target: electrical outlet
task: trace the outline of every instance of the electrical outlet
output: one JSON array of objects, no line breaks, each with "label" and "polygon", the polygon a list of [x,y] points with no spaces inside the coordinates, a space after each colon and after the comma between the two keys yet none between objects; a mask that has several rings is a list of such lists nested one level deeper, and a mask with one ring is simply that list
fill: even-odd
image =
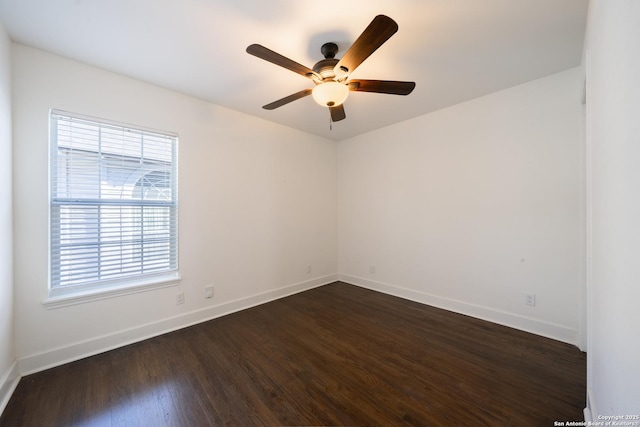
[{"label": "electrical outlet", "polygon": [[536,296],[537,295],[528,293],[526,294],[525,295],[525,304],[531,306],[535,306],[536,304]]},{"label": "electrical outlet", "polygon": [[307,274],[310,274],[312,271],[312,267],[311,265],[307,265]]},{"label": "electrical outlet", "polygon": [[214,287],[212,286],[206,286],[204,289],[205,294],[204,295],[206,299],[208,299],[213,298],[214,292]]},{"label": "electrical outlet", "polygon": [[180,305],[184,303],[184,292],[181,292],[177,294],[176,299],[176,305]]},{"label": "electrical outlet", "polygon": [[376,272],[376,267],[375,265],[371,265],[369,271],[371,274],[375,274]]}]

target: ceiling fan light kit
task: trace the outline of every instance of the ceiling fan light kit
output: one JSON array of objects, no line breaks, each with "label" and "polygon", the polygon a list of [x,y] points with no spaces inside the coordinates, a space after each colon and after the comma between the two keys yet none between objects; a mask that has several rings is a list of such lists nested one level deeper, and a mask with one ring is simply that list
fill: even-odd
[{"label": "ceiling fan light kit", "polygon": [[313,99],[320,105],[324,107],[332,107],[342,105],[349,95],[349,88],[346,84],[335,81],[328,81],[326,82],[322,82],[313,88],[312,95]]},{"label": "ceiling fan light kit", "polygon": [[346,116],[343,105],[351,91],[372,92],[399,95],[407,95],[412,92],[415,87],[415,82],[371,80],[348,80],[351,73],[367,58],[393,35],[398,29],[397,23],[392,19],[384,15],[378,15],[374,19],[342,57],[339,61],[335,56],[338,51],[338,46],[334,43],[325,43],[320,50],[325,59],[319,61],[310,69],[259,44],[252,44],[245,50],[250,54],[302,75],[312,80],[316,86],[312,89],[306,89],[263,106],[268,111],[287,104],[295,100],[311,95],[320,106],[329,107],[331,122],[343,120]]}]

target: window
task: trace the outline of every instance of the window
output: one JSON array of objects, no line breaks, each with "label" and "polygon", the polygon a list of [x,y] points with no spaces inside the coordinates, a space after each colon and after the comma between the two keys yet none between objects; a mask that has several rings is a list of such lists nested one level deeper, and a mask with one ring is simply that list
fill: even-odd
[{"label": "window", "polygon": [[177,229],[177,135],[137,128],[59,111],[52,111],[50,118],[51,135],[50,168],[50,297],[145,285],[177,279],[178,266]]}]

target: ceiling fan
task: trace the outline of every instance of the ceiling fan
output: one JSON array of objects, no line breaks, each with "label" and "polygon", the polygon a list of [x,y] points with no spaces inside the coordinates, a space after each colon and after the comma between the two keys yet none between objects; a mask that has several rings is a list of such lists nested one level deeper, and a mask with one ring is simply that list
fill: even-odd
[{"label": "ceiling fan", "polygon": [[349,79],[350,74],[367,58],[393,35],[398,31],[398,25],[394,20],[384,15],[378,15],[374,19],[340,59],[334,58],[339,49],[335,43],[325,43],[320,49],[325,59],[319,61],[310,69],[259,44],[253,44],[247,47],[246,51],[250,54],[290,70],[311,79],[315,83],[315,87],[303,90],[263,106],[264,109],[272,110],[304,97],[311,95],[318,104],[329,108],[331,121],[336,122],[346,118],[343,104],[351,91],[369,92],[400,95],[409,95],[415,87],[415,82],[398,81]]}]

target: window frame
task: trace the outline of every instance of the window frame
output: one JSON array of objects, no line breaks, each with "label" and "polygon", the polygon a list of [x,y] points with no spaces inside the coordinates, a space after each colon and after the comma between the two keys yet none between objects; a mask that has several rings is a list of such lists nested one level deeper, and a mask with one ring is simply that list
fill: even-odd
[{"label": "window frame", "polygon": [[[48,204],[48,296],[43,302],[46,308],[54,308],[123,295],[178,285],[181,279],[179,270],[178,171],[178,134],[89,116],[55,109],[49,111],[49,166],[48,177],[49,181]],[[127,132],[140,133],[142,138],[147,135],[156,135],[170,140],[171,157],[169,161],[171,198],[159,204],[156,200],[119,198],[113,199],[99,195],[94,197],[93,204],[99,212],[104,207],[116,207],[122,210],[128,206],[142,211],[146,208],[167,207],[167,224],[164,228],[168,236],[168,269],[156,272],[144,272],[107,279],[90,280],[79,283],[55,284],[54,267],[60,269],[60,238],[62,221],[55,218],[54,211],[59,212],[60,208],[54,209],[54,205],[63,206],[65,198],[54,194],[54,179],[59,185],[57,171],[60,158],[59,130],[57,120],[75,120],[92,124],[98,128],[107,127],[122,130],[123,135]],[[95,153],[97,169],[95,178],[99,179],[97,186],[104,185],[101,168],[107,167],[104,152],[97,148],[89,153]],[[98,246],[103,234],[101,212],[97,216],[95,244]],[[130,218],[128,222],[118,224],[139,225],[144,228],[149,226],[145,220]],[[82,196],[72,202],[73,197],[66,196],[67,206],[75,208],[81,205]],[[137,172],[141,174],[139,180],[145,178],[155,170],[145,171],[141,165]],[[125,246],[122,233],[117,244],[121,253]],[[140,159],[142,165],[147,165],[143,162],[150,159],[141,153],[133,159]],[[141,248],[150,243],[143,236],[140,242]],[[123,259],[123,254],[119,259],[119,265],[124,266],[128,265]],[[128,156],[124,151],[115,154],[124,158]],[[102,145],[102,134],[97,138],[98,146]],[[100,253],[96,262],[100,263],[103,257]],[[54,234],[54,227],[57,227],[58,240]],[[132,191],[138,191],[138,180]],[[134,213],[129,213],[130,217],[135,217]]]}]

